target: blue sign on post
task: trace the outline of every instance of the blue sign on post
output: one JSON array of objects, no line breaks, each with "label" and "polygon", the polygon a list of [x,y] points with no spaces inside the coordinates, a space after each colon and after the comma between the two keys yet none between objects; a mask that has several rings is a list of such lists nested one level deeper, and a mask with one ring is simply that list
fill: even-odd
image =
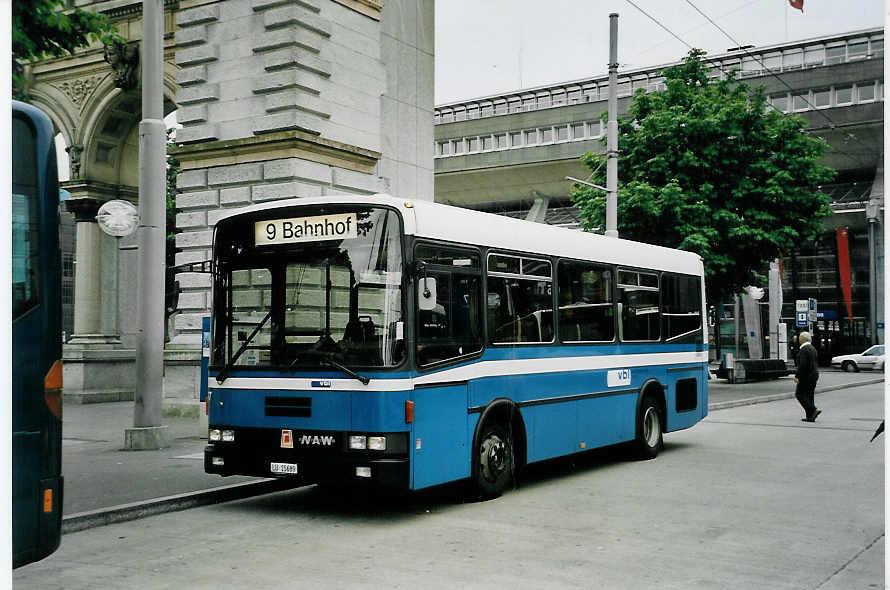
[{"label": "blue sign on post", "polygon": [[808,327],[808,311],[797,311],[796,314],[796,326],[806,328]]},{"label": "blue sign on post", "polygon": [[210,317],[202,317],[202,350],[200,374],[200,389],[199,398],[201,402],[206,401],[208,390],[208,375],[210,351]]}]

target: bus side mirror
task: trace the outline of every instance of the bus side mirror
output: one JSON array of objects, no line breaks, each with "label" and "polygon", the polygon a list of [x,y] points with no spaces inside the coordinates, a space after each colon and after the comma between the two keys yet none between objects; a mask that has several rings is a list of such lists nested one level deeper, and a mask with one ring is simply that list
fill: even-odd
[{"label": "bus side mirror", "polygon": [[436,307],[437,290],[436,289],[436,279],[431,277],[424,276],[417,284],[418,296],[418,306],[421,311],[433,311]]}]

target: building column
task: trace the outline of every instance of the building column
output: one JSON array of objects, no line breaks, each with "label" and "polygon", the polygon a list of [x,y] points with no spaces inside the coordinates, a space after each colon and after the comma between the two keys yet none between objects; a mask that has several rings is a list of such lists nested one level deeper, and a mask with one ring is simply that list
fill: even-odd
[{"label": "building column", "polygon": [[63,347],[64,395],[65,403],[90,403],[133,400],[135,385],[135,352],[122,346],[120,338],[118,302],[118,244],[116,239],[104,234],[96,221],[96,214],[103,200],[89,197],[67,199],[66,208],[75,215],[76,227],[74,315],[74,334]]},{"label": "building column", "polygon": [[76,227],[74,327],[69,344],[120,345],[117,321],[117,292],[113,285],[108,285],[109,280],[115,282],[117,269],[117,249],[113,239],[103,233],[95,219],[102,201],[91,198],[76,198],[66,202],[67,209],[75,215]]}]

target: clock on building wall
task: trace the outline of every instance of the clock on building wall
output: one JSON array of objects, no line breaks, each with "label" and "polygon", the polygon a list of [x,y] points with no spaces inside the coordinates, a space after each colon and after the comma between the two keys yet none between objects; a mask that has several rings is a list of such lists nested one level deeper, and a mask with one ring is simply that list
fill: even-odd
[{"label": "clock on building wall", "polygon": [[116,237],[125,237],[131,235],[137,227],[139,222],[139,217],[137,208],[129,201],[117,199],[109,201],[105,203],[100,207],[96,216],[97,221],[101,229],[107,234]]}]

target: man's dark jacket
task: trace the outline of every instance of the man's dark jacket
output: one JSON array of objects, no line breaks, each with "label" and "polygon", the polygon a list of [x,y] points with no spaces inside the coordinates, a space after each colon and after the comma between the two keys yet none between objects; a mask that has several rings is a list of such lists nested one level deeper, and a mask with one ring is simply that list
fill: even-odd
[{"label": "man's dark jacket", "polygon": [[797,367],[795,375],[801,383],[815,383],[818,379],[817,356],[817,352],[815,348],[812,344],[801,345],[797,359]]}]

